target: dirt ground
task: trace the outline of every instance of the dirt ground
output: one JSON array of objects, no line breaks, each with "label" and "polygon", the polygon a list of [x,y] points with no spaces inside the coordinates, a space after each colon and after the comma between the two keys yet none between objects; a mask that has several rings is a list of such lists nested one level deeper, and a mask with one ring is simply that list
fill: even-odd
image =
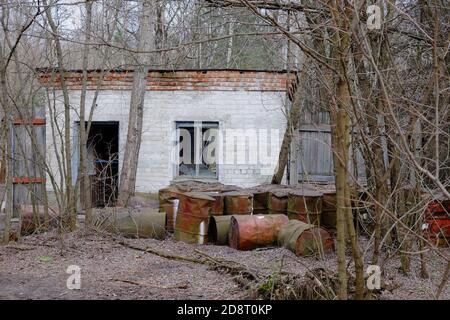
[{"label": "dirt ground", "polygon": [[[0,299],[239,299],[248,297],[248,293],[239,287],[232,277],[211,269],[205,265],[189,262],[173,260],[129,248],[121,244],[123,240],[106,235],[88,234],[78,231],[61,237],[56,232],[52,232],[24,237],[19,242],[0,247]],[[280,269],[280,261],[283,260],[283,271],[301,274],[316,267],[325,267],[336,270],[336,258],[333,253],[322,259],[297,257],[286,249],[276,248],[243,252],[227,247],[208,245],[191,245],[169,239],[163,241],[148,239],[125,239],[126,243],[144,248],[149,247],[171,254],[198,257],[200,251],[212,256],[243,263],[251,270],[265,274],[277,273]],[[430,279],[424,280],[417,275],[418,261],[412,260],[412,272],[408,277],[401,275],[398,271],[399,262],[393,259],[387,261],[383,281],[388,284],[390,290],[384,290],[381,299],[433,299],[445,262],[436,258],[434,253],[428,253]],[[78,265],[81,269],[81,290],[67,290],[66,281],[69,276],[66,272],[68,265]],[[443,299],[450,299],[450,290],[448,287],[442,296]]]}]

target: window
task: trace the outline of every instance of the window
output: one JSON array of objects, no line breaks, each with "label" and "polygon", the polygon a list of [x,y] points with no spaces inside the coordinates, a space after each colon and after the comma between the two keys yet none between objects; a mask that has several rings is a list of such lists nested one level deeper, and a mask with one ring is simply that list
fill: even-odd
[{"label": "window", "polygon": [[177,170],[178,176],[191,177],[202,177],[217,178],[216,151],[216,144],[218,137],[218,122],[201,122],[176,122],[178,147],[178,162]]}]

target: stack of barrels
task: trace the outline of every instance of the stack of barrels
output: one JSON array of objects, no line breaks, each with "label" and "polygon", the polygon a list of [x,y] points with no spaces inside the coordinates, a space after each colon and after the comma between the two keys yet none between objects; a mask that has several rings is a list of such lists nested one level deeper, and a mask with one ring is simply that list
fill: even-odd
[{"label": "stack of barrels", "polygon": [[[250,189],[228,188],[203,189],[199,191],[189,185],[179,188],[165,188],[160,191],[160,210],[165,211],[168,217],[167,230],[174,230],[176,240],[197,244],[212,243],[218,245],[227,245],[239,250],[246,250],[277,245],[285,247],[299,255],[308,255],[330,251],[333,247],[333,241],[327,230],[321,227],[324,222],[332,224],[332,203],[333,197],[327,198],[331,194],[319,192],[312,189],[301,190],[275,185],[264,185]],[[330,216],[322,216],[323,212],[328,207],[330,211]]]}]

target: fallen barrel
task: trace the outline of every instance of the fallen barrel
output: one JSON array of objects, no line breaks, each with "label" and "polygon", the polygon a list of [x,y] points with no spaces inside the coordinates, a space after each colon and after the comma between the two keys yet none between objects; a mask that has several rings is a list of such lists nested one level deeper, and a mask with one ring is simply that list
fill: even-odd
[{"label": "fallen barrel", "polygon": [[111,207],[113,208],[96,209],[94,212],[94,220],[93,225],[109,232],[127,237],[146,238],[164,239],[166,234],[165,226],[166,224],[166,212],[159,212],[155,209],[145,208],[135,209],[119,207]]},{"label": "fallen barrel", "polygon": [[253,213],[253,195],[247,192],[235,191],[231,192],[224,193],[225,199],[224,197],[225,213],[228,215],[247,215]]},{"label": "fallen barrel", "polygon": [[322,193],[316,191],[308,190],[294,190],[288,193],[288,205],[287,209],[289,218],[292,219],[296,219],[308,223],[313,224],[320,225],[320,218],[322,210]]},{"label": "fallen barrel", "polygon": [[208,231],[208,240],[212,243],[218,245],[228,245],[228,237],[231,218],[234,216],[228,215],[222,216],[212,216],[210,219]]},{"label": "fallen barrel", "polygon": [[197,192],[191,192],[189,193],[184,193],[179,195],[179,205],[176,220],[174,236],[175,240],[191,243],[203,244],[208,241],[207,234],[209,221],[213,204],[215,199],[203,193]]},{"label": "fallen barrel", "polygon": [[229,243],[232,248],[240,250],[249,250],[261,247],[270,246],[276,244],[279,230],[285,224],[289,222],[288,216],[280,214],[276,214],[274,215],[243,215],[233,216],[230,221],[229,238]]},{"label": "fallen barrel", "polygon": [[309,256],[321,253],[327,253],[333,251],[333,239],[327,231],[323,229],[310,224],[308,224],[298,220],[291,220],[289,223],[284,225],[279,232],[277,242],[280,247],[284,247],[300,256]]}]

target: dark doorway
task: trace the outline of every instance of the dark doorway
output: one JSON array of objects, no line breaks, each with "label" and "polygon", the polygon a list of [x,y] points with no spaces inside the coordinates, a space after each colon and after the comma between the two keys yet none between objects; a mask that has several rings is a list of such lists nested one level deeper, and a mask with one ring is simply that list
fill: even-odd
[{"label": "dark doorway", "polygon": [[92,122],[87,143],[87,151],[88,165],[87,172],[90,178],[91,184],[91,192],[92,206],[96,207],[115,206],[118,194],[119,154],[118,156],[119,146],[119,122]]}]

